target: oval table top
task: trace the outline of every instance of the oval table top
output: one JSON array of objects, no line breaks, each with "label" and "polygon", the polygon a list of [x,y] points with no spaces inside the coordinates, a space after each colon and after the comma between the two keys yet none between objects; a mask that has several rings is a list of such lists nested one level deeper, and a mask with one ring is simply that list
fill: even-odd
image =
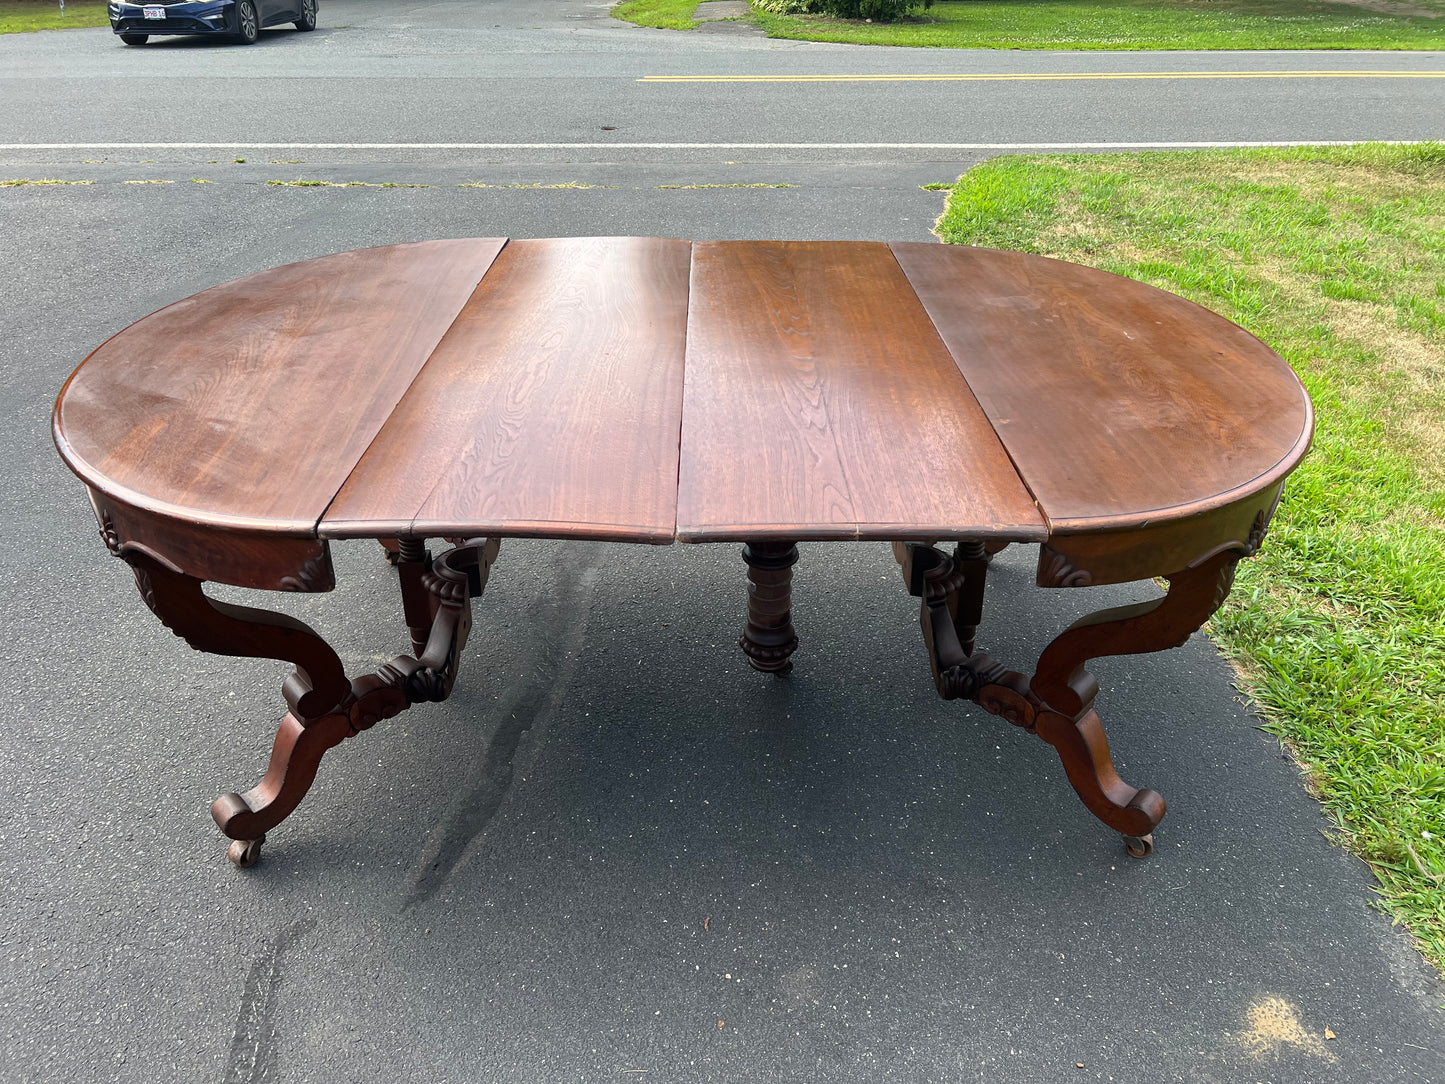
[{"label": "oval table top", "polygon": [[142,319],[101,345],[73,373],[56,402],[53,431],[60,453],[103,510],[164,554],[167,532],[188,536],[178,555],[202,536],[269,540],[404,536],[531,536],[640,542],[835,539],[1047,541],[1055,550],[1095,555],[1091,583],[1122,578],[1142,563],[1108,564],[1121,536],[1151,531],[1158,564],[1262,532],[1283,480],[1307,450],[1313,424],[1309,398],[1284,360],[1248,332],[1183,298],[1095,269],[1018,253],[929,243],[688,241],[644,238],[452,239],[347,252],[264,271],[201,292]]}]

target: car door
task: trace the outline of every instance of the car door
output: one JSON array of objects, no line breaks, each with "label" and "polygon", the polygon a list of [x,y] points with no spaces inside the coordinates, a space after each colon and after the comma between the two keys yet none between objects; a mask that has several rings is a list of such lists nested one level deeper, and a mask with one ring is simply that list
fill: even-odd
[{"label": "car door", "polygon": [[259,17],[263,26],[274,25],[296,15],[298,5],[296,0],[257,0]]}]

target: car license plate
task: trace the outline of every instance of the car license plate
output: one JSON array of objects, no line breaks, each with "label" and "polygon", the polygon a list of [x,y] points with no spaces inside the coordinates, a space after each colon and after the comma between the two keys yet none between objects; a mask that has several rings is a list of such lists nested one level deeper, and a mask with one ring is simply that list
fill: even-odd
[{"label": "car license plate", "polygon": [[146,19],[163,19],[166,17],[165,8],[162,6],[145,6],[143,9],[143,17]]}]

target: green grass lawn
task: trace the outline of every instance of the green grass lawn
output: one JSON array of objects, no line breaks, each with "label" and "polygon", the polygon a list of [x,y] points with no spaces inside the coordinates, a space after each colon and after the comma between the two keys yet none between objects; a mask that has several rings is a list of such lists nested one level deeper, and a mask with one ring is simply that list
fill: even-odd
[{"label": "green grass lawn", "polygon": [[[910,19],[895,24],[867,23],[816,16],[784,16],[756,10],[753,17],[772,37],[864,44],[963,48],[1089,49],[1445,49],[1445,0],[1380,0],[1370,6],[1319,0],[946,0]],[[616,17],[644,25],[678,29],[693,28],[691,0],[633,0],[612,10]]]},{"label": "green grass lawn", "polygon": [[665,29],[682,30],[694,29],[700,24],[691,18],[700,0],[630,0],[614,7],[611,12],[614,17],[640,25]]},{"label": "green grass lawn", "polygon": [[1241,564],[1234,594],[1209,626],[1216,641],[1237,664],[1241,686],[1297,757],[1348,846],[1369,861],[1380,881],[1383,908],[1412,929],[1435,966],[1445,968],[1445,143],[1425,145],[998,158],[969,171],[953,186],[937,230],[944,240],[1042,253],[1128,275],[1190,298],[1241,324],[1275,347],[1299,373],[1316,403],[1317,427],[1313,450],[1293,475],[1261,553]]},{"label": "green grass lawn", "polygon": [[109,22],[105,2],[66,2],[65,15],[61,17],[58,0],[0,0],[0,34],[66,28],[106,26]]}]

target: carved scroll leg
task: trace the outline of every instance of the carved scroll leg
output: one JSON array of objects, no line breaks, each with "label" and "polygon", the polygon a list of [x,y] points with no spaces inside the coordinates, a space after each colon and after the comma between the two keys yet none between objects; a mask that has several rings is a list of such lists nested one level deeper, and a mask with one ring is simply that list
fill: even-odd
[{"label": "carved scroll leg", "polygon": [[748,657],[750,665],[758,671],[785,674],[792,669],[791,656],[798,646],[790,615],[792,567],[798,560],[797,547],[789,542],[753,542],[744,546],[742,556],[748,567],[748,621],[738,643]]},{"label": "carved scroll leg", "polygon": [[205,596],[201,582],[138,552],[125,553],[145,600],[162,622],[196,649],[218,654],[283,659],[298,667],[282,688],[291,710],[278,729],[267,774],[258,786],[243,794],[224,794],[212,805],[212,815],[223,832],[236,841],[227,855],[240,867],[254,864],[265,835],[297,807],[313,782],[324,753],[345,738],[393,716],[417,702],[444,700],[454,684],[461,652],[470,628],[469,585],[475,565],[490,563],[496,552],[496,544],[481,540],[439,556],[420,580],[430,599],[426,640],[418,656],[403,656],[350,683],[335,652],[308,625],[284,615],[218,602]]},{"label": "carved scroll leg", "polygon": [[1167,811],[1164,799],[1154,790],[1132,788],[1120,779],[1112,763],[1102,724],[1092,708],[1099,686],[1083,668],[1088,659],[1114,655],[1151,653],[1180,645],[1217,610],[1230,590],[1239,553],[1227,550],[1194,568],[1167,576],[1169,591],[1160,600],[1098,612],[1075,623],[1046,647],[1028,687],[1039,708],[1033,724],[1036,732],[1057,749],[1069,779],[1083,802],[1100,820],[1124,835],[1131,854],[1142,858],[1152,851],[1152,832]]},{"label": "carved scroll leg", "polygon": [[1032,681],[982,653],[971,650],[982,599],[983,558],[966,542],[952,558],[935,548],[898,542],[894,549],[912,593],[922,598],[921,622],[935,683],[943,699],[968,698],[1014,725],[1033,731],[1057,750],[1071,784],[1091,813],[1124,836],[1130,854],[1142,858],[1152,851],[1152,831],[1167,811],[1164,799],[1154,790],[1133,788],[1122,780],[1113,766],[1102,723],[1093,708],[1098,683],[1082,668],[1089,658],[1159,651],[1182,644],[1224,602],[1240,552],[1226,550],[1194,568],[1168,576],[1170,591],[1160,600],[1098,612],[1075,623],[1044,650]]},{"label": "carved scroll leg", "polygon": [[[485,583],[485,572],[498,551],[496,541],[478,540],[451,550],[428,562],[422,544],[402,539],[404,599],[414,644],[423,632],[415,657],[400,657],[351,683],[345,696],[330,711],[318,717],[306,717],[295,709],[283,720],[275,740],[268,770],[261,783],[247,793],[222,795],[213,805],[211,814],[226,835],[236,840],[227,856],[243,868],[254,863],[266,833],[292,813],[313,784],[323,753],[347,738],[401,712],[417,702],[446,700],[455,683],[461,655],[471,628],[469,583],[477,573]],[[409,595],[409,575],[423,567]]]},{"label": "carved scroll leg", "polygon": [[228,858],[237,866],[247,868],[256,862],[267,833],[295,810],[313,783],[325,752],[356,732],[347,713],[336,713],[306,723],[289,712],[283,720],[276,736],[266,774],[257,786],[243,794],[229,793],[217,798],[211,808],[212,817],[225,835],[236,841],[228,849]]},{"label": "carved scroll leg", "polygon": [[255,862],[264,832],[282,820],[299,803],[313,779],[322,753],[352,730],[344,711],[352,691],[337,654],[307,625],[286,615],[214,601],[204,594],[201,581],[140,552],[122,553],[132,568],[143,598],[163,624],[197,650],[232,656],[274,658],[295,663],[296,669],[283,686],[283,693],[291,709],[276,740],[270,769],[262,785],[243,796],[226,794],[213,805],[213,815],[225,834],[238,841],[229,856],[241,866]]}]

